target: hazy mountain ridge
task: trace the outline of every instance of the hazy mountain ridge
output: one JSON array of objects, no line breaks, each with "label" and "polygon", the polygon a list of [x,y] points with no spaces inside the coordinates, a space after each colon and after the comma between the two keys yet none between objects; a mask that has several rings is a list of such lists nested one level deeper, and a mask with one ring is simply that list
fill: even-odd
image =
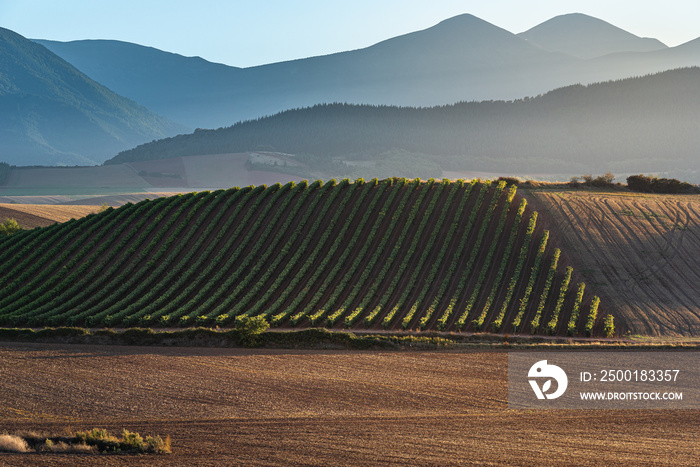
[{"label": "hazy mountain ridge", "polygon": [[[552,52],[519,36],[466,13],[449,19],[430,28],[385,40],[367,48],[241,69],[220,65],[149,49],[149,60],[135,60],[130,70],[122,71],[130,59],[146,52],[127,52],[137,46],[125,44],[115,45],[109,41],[41,42],[59,54],[80,64],[79,68],[94,79],[154,110],[192,127],[213,128],[228,126],[238,121],[253,119],[290,109],[331,102],[343,102],[374,105],[429,106],[451,104],[455,102],[521,98],[540,94],[574,83],[589,83],[652,73],[685,66],[700,65],[700,51],[689,44],[667,49],[660,42],[637,37],[603,21],[583,15],[572,15],[579,25],[577,31],[589,42],[596,31],[605,31],[604,57],[587,60],[560,52]],[[527,31],[532,34],[548,27],[546,23]],[[627,53],[626,51],[658,48],[663,50]],[[559,24],[566,18],[557,17],[547,23]]]},{"label": "hazy mountain ridge", "polygon": [[444,170],[510,171],[514,173],[567,173],[576,174],[611,171],[616,173],[663,172],[681,172],[684,179],[695,180],[700,166],[696,155],[700,140],[696,122],[700,120],[700,68],[675,70],[648,76],[586,86],[578,85],[561,88],[532,99],[464,103],[430,108],[407,108],[342,104],[322,105],[283,112],[271,117],[241,123],[220,130],[202,130],[144,145],[121,153],[106,163],[115,163],[201,154],[232,153],[264,148],[287,153],[312,154],[327,158],[376,160],[379,154],[392,149],[424,154]]},{"label": "hazy mountain ridge", "polygon": [[[209,62],[199,57],[187,57],[153,48],[127,42],[108,40],[86,40],[66,42],[34,40],[72,64],[81,71],[115,92],[128,97],[155,111],[168,116],[176,121],[187,121],[187,106],[196,104],[201,97],[194,93],[187,94],[187,88],[194,86],[202,90],[223,88],[237,79],[242,69],[225,65]],[[193,120],[190,127],[203,126]],[[179,95],[182,100],[172,98]]]},{"label": "hazy mountain ridge", "polygon": [[0,136],[3,143],[0,147],[0,159],[15,165],[51,164],[56,165],[93,164],[100,163],[115,152],[143,142],[176,134],[184,128],[113,92],[84,75],[71,65],[45,48],[11,31],[0,28]]},{"label": "hazy mountain ridge", "polygon": [[565,53],[580,58],[589,59],[620,52],[647,52],[669,48],[656,38],[641,38],[602,20],[578,13],[556,16],[555,17],[517,35],[519,37],[548,51]]}]

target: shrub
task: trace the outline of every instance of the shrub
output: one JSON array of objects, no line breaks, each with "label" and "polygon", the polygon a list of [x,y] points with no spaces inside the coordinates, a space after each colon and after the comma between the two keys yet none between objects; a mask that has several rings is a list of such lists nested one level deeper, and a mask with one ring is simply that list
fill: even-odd
[{"label": "shrub", "polygon": [[599,176],[594,179],[590,180],[586,179],[586,183],[595,187],[606,187],[611,185],[615,178],[615,176],[611,172],[607,172],[603,175]]},{"label": "shrub", "polygon": [[499,183],[501,181],[505,181],[507,186],[515,185],[516,186],[520,184],[521,182],[518,178],[512,177],[499,177],[498,179]]},{"label": "shrub", "polygon": [[131,432],[124,428],[122,435],[123,438],[122,445],[127,450],[133,451],[141,453],[145,452],[145,446],[144,439],[137,433]]},{"label": "shrub", "polygon": [[17,232],[21,230],[21,228],[15,219],[8,218],[3,221],[5,222],[0,223],[0,235],[8,236]]},{"label": "shrub", "polygon": [[627,185],[630,190],[649,193],[663,193],[672,194],[691,191],[692,186],[688,183],[674,179],[658,178],[654,176],[647,176],[640,174],[627,177]]},{"label": "shrub", "polygon": [[236,319],[235,324],[235,328],[238,332],[241,345],[248,347],[252,347],[258,345],[259,340],[259,336],[269,328],[269,324],[264,317],[260,316],[253,317],[243,316]]}]

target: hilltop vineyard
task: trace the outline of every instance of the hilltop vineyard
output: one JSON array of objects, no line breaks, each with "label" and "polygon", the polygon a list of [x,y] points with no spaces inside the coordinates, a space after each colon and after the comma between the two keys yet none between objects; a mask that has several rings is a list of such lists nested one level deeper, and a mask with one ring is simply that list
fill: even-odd
[{"label": "hilltop vineyard", "polygon": [[145,201],[47,227],[0,238],[0,326],[176,327],[187,326],[232,326],[240,316],[264,316],[273,327],[290,328],[321,326],[336,329],[471,331],[566,335],[603,335],[604,304],[576,276],[538,218],[515,189],[502,182],[388,179],[303,182],[195,193]]}]

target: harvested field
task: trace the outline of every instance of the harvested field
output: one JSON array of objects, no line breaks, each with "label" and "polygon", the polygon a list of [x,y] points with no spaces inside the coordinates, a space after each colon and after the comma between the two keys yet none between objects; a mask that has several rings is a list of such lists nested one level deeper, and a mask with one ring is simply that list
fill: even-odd
[{"label": "harvested field", "polygon": [[0,220],[7,218],[12,218],[16,220],[23,229],[31,229],[37,227],[44,227],[52,224],[65,222],[73,218],[80,218],[93,213],[97,213],[99,209],[95,206],[75,205],[66,206],[62,205],[13,204],[0,204]]},{"label": "harvested field", "polygon": [[503,352],[415,352],[303,351],[93,346],[0,343],[0,371],[4,377],[0,388],[2,429],[12,431],[25,429],[58,431],[102,427],[114,432],[126,428],[144,434],[172,435],[174,455],[140,457],[0,454],[0,463],[11,465],[232,465],[461,465],[473,463],[520,465],[696,465],[700,435],[699,411],[517,411],[507,409],[507,354]]},{"label": "harvested field", "polygon": [[554,233],[585,279],[611,308],[616,317],[632,334],[700,336],[700,266],[698,255],[700,248],[700,197],[696,195],[658,195],[609,193],[574,191],[520,190],[551,225],[560,226]]}]

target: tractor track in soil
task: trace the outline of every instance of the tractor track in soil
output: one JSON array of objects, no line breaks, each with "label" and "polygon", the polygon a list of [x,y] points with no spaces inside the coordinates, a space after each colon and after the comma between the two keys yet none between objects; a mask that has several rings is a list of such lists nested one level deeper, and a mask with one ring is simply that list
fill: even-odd
[{"label": "tractor track in soil", "polygon": [[562,225],[558,232],[568,255],[572,257],[579,271],[609,305],[622,325],[633,334],[700,336],[700,293],[696,285],[700,279],[700,266],[696,260],[700,245],[700,199],[693,195],[644,195],[592,192],[562,192],[527,190],[526,194],[552,222]]},{"label": "tractor track in soil", "polygon": [[172,436],[173,455],[148,455],[0,454],[0,464],[16,466],[77,466],[140,465],[145,466],[312,465],[316,466],[375,465],[610,465],[614,464],[696,466],[700,421],[697,410],[512,410],[507,407],[507,351],[423,351],[415,352],[267,350],[10,343],[0,343],[0,370],[4,379],[0,387],[2,431],[63,432],[101,427],[118,434],[124,428],[145,435]]}]

